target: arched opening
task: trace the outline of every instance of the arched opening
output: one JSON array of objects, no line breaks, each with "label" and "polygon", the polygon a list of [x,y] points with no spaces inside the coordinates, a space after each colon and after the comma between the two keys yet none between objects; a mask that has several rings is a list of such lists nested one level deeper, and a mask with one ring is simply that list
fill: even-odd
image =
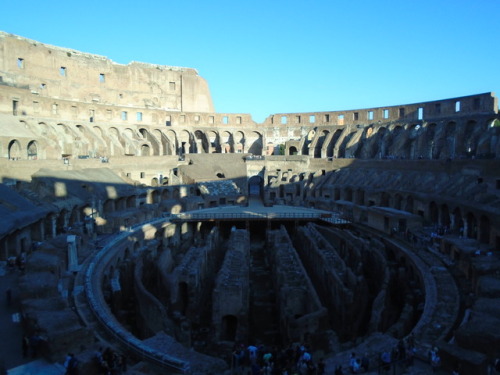
[{"label": "arched opening", "polygon": [[27,156],[28,160],[36,160],[38,157],[37,150],[37,146],[36,141],[33,140],[28,143],[27,152]]},{"label": "arched opening", "polygon": [[414,201],[412,196],[411,195],[407,197],[407,199],[406,204],[404,210],[408,212],[413,213],[414,207]]},{"label": "arched opening", "polygon": [[384,192],[382,194],[381,192],[380,202],[380,206],[383,207],[389,207],[389,203],[390,195],[388,193]]},{"label": "arched opening", "polygon": [[490,237],[490,221],[488,217],[483,215],[480,217],[479,226],[479,241],[484,244],[485,244],[489,243]]},{"label": "arched opening", "polygon": [[437,204],[433,201],[429,203],[429,219],[432,224],[438,224],[439,222],[439,215],[438,208]]},{"label": "arched opening", "polygon": [[401,211],[403,198],[400,194],[396,194],[394,200],[394,208]]},{"label": "arched opening", "polygon": [[477,222],[475,217],[472,213],[468,213],[466,217],[467,225],[467,230],[466,237],[468,238],[477,239]]},{"label": "arched opening", "polygon": [[297,155],[298,153],[298,151],[296,147],[295,146],[291,146],[289,149],[289,155]]},{"label": "arched opening", "polygon": [[253,176],[249,179],[248,184],[248,192],[250,197],[261,197],[263,189],[263,178],[259,176]]},{"label": "arched opening", "polygon": [[457,207],[453,212],[452,217],[453,217],[453,221],[452,230],[460,233],[460,235],[463,235],[463,226],[462,217],[461,213],[460,208]]},{"label": "arched opening", "polygon": [[21,147],[19,141],[15,140],[13,140],[9,142],[8,149],[8,158],[11,160],[19,160],[21,157]]},{"label": "arched opening", "polygon": [[238,321],[237,317],[236,317],[232,315],[227,315],[222,318],[221,336],[221,340],[226,341],[235,341],[237,329]]},{"label": "arched opening", "polygon": [[447,205],[445,204],[444,203],[441,207],[441,223],[446,229],[450,229],[450,223],[451,225],[449,210]]},{"label": "arched opening", "polygon": [[150,149],[149,145],[143,144],[141,147],[141,156],[150,156]]}]

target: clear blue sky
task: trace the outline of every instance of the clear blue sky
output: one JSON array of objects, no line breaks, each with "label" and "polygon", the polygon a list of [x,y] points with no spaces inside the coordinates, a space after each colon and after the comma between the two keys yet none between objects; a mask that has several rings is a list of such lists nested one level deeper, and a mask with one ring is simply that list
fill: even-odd
[{"label": "clear blue sky", "polygon": [[187,0],[99,1],[34,1],[28,0],[23,2],[7,1],[2,2],[1,30],[45,43],[101,55],[123,64],[134,61],[196,68],[209,83],[216,112],[250,113],[258,123],[272,113],[344,110],[428,101],[493,91],[500,95],[500,0],[354,0],[294,1],[273,0],[191,1]]}]

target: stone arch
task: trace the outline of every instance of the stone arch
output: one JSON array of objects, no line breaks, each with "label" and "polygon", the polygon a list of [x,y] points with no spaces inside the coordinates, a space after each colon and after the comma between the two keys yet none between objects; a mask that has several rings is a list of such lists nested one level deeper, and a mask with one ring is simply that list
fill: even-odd
[{"label": "stone arch", "polygon": [[405,206],[404,211],[406,211],[412,213],[414,212],[414,201],[413,196],[409,195],[408,195]]},{"label": "stone arch", "polygon": [[294,146],[290,146],[289,151],[289,155],[297,155],[298,153],[298,149]]},{"label": "stone arch", "polygon": [[8,147],[8,159],[12,160],[16,160],[21,159],[22,152],[21,149],[21,145],[19,141],[15,139],[9,142]]},{"label": "stone arch", "polygon": [[209,131],[207,132],[208,136],[208,139],[210,146],[211,153],[221,153],[221,147],[219,134],[215,131]]},{"label": "stone arch", "polygon": [[434,145],[435,146],[435,150],[433,154],[433,158],[444,159],[442,158],[454,157],[455,151],[455,146],[456,140],[455,136],[456,132],[456,122],[450,121],[442,128],[441,128],[436,141]]},{"label": "stone arch", "polygon": [[351,187],[346,187],[344,191],[344,199],[347,201],[352,202],[353,198],[353,191]]},{"label": "stone arch", "polygon": [[233,135],[228,131],[223,131],[221,135],[221,145],[223,153],[233,153],[234,151],[234,142]]},{"label": "stone arch", "polygon": [[321,158],[322,156],[322,150],[324,143],[328,136],[329,132],[328,130],[323,130],[319,132],[314,149],[314,157],[317,158]]},{"label": "stone arch", "polygon": [[477,221],[475,215],[471,212],[469,212],[466,216],[467,230],[466,237],[469,238],[477,239],[477,234],[478,228]]},{"label": "stone arch", "polygon": [[438,205],[433,201],[432,200],[429,204],[429,219],[432,224],[439,224],[439,214]]},{"label": "stone arch", "polygon": [[187,130],[183,130],[179,135],[179,142],[180,150],[179,155],[183,155],[187,154],[194,153],[196,152],[195,145],[193,141],[193,137],[191,133]]},{"label": "stone arch", "polygon": [[166,200],[170,199],[171,195],[170,190],[165,188],[165,189],[162,190],[161,197],[162,200]]},{"label": "stone arch", "polygon": [[177,135],[177,133],[173,130],[168,130],[166,133],[166,137],[168,140],[171,146],[171,154],[174,155],[181,155],[183,154],[181,149],[180,148],[179,141]]},{"label": "stone arch", "polygon": [[93,130],[99,137],[104,137],[104,133],[101,127],[99,126],[95,126],[94,125]]},{"label": "stone arch", "polygon": [[440,208],[441,225],[446,226],[444,227],[450,228],[451,224],[451,222],[449,210],[448,205],[444,204],[442,204]]},{"label": "stone arch", "polygon": [[385,138],[387,134],[387,129],[384,127],[380,127],[373,136],[370,145],[371,145],[368,156],[370,158],[377,158],[381,159],[385,157]]},{"label": "stone arch", "polygon": [[429,157],[427,158],[432,159],[435,157],[436,145],[435,146],[436,141],[435,141],[437,125],[436,123],[430,123],[425,127],[424,144],[422,151],[425,157]]},{"label": "stone arch", "polygon": [[382,207],[390,207],[390,203],[389,205],[390,199],[390,194],[386,192],[382,192],[380,196],[380,204],[378,204]]},{"label": "stone arch", "polygon": [[235,341],[236,337],[236,334],[238,326],[238,319],[236,316],[232,315],[226,315],[222,317],[220,336],[221,334],[221,340],[228,341]]},{"label": "stone arch", "polygon": [[248,192],[249,196],[262,196],[264,181],[262,177],[258,175],[256,175],[251,177],[248,181]]},{"label": "stone arch", "polygon": [[396,193],[394,197],[394,208],[398,210],[400,210],[402,209],[402,205],[403,199],[402,195],[398,193]]},{"label": "stone arch", "polygon": [[244,153],[245,151],[245,135],[242,131],[238,131],[234,133],[234,144],[235,152],[238,153]]},{"label": "stone arch", "polygon": [[132,195],[126,198],[126,207],[129,208],[136,208],[136,201],[137,203],[136,196],[134,195]]},{"label": "stone arch", "polygon": [[343,131],[342,129],[337,129],[334,133],[332,139],[330,143],[331,143],[333,150],[333,155],[331,156],[338,156],[338,150],[340,145],[338,143],[339,140]]},{"label": "stone arch", "polygon": [[309,146],[310,144],[313,140],[316,134],[316,130],[315,129],[311,129],[307,134],[304,140],[302,151],[302,155],[309,155]]},{"label": "stone arch", "polygon": [[60,234],[65,232],[67,228],[67,222],[68,216],[67,218],[68,212],[66,209],[62,209],[57,216],[56,223],[56,233]]},{"label": "stone arch", "polygon": [[143,139],[148,141],[152,150],[152,155],[157,156],[161,155],[160,154],[160,145],[159,141],[151,132],[144,128],[140,128],[139,131]]},{"label": "stone arch", "polygon": [[140,155],[143,156],[150,156],[151,154],[151,149],[149,145],[147,144],[142,144],[141,147],[141,151]]},{"label": "stone arch", "polygon": [[196,130],[194,134],[197,146],[197,148],[198,152],[209,153],[209,142],[205,133],[199,130]]},{"label": "stone arch", "polygon": [[419,137],[421,133],[422,128],[421,124],[414,124],[409,127],[408,132],[408,139],[409,157],[412,159],[422,158],[421,154],[417,155],[418,152],[419,154],[420,148],[418,147],[418,143]]},{"label": "stone arch", "polygon": [[112,199],[108,199],[103,202],[103,213],[104,215],[115,212],[115,201]]},{"label": "stone arch", "polygon": [[461,155],[471,158],[470,157],[476,156],[477,152],[477,147],[478,129],[477,122],[473,120],[469,120],[466,124],[464,130],[463,142],[460,143],[461,149]]},{"label": "stone arch", "polygon": [[68,221],[68,225],[70,226],[74,226],[74,224],[81,220],[79,214],[80,212],[77,206],[74,206],[69,214]]},{"label": "stone arch", "polygon": [[263,140],[262,135],[258,132],[252,132],[248,141],[249,146],[248,148],[248,152],[254,155],[262,155],[263,149]]},{"label": "stone arch", "polygon": [[452,217],[452,230],[457,232],[461,232],[461,228],[463,228],[463,223],[461,211],[459,207],[457,207],[453,210]]},{"label": "stone arch", "polygon": [[38,146],[36,141],[34,140],[33,140],[29,142],[27,146],[27,156],[28,160],[34,160],[38,159]]},{"label": "stone arch", "polygon": [[490,240],[490,221],[488,217],[482,214],[479,220],[479,241],[484,244],[488,244]]}]

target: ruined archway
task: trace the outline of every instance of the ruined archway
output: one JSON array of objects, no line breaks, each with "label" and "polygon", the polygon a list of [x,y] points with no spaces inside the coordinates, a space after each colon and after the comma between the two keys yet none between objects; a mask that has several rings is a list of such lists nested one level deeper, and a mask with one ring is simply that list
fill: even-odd
[{"label": "ruined archway", "polygon": [[8,159],[12,160],[16,160],[21,159],[21,146],[19,141],[17,140],[13,140],[9,142],[8,149]]},{"label": "ruined archway", "polygon": [[27,148],[27,156],[28,160],[36,160],[38,157],[38,151],[37,142],[33,140],[29,142]]}]

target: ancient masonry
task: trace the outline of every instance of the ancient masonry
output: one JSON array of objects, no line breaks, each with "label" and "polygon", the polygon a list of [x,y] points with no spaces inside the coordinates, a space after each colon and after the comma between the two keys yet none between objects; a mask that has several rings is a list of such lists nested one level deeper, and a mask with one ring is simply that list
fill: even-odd
[{"label": "ancient masonry", "polygon": [[348,352],[364,350],[375,357],[402,339],[413,338],[422,357],[430,346],[439,345],[445,370],[460,362],[464,374],[487,374],[487,368],[500,353],[500,122],[497,99],[493,92],[413,104],[343,111],[271,114],[263,123],[255,123],[249,114],[216,113],[206,81],[194,69],[134,62],[122,66],[104,57],[56,47],[0,31],[0,260],[6,267],[23,269],[20,285],[25,334],[41,337],[42,352],[52,361],[62,361],[68,350],[77,352],[87,373],[97,372],[91,354],[103,343],[129,355],[135,373],[223,373],[230,370],[232,346],[240,343],[279,347],[302,342],[323,353],[329,370]]}]

